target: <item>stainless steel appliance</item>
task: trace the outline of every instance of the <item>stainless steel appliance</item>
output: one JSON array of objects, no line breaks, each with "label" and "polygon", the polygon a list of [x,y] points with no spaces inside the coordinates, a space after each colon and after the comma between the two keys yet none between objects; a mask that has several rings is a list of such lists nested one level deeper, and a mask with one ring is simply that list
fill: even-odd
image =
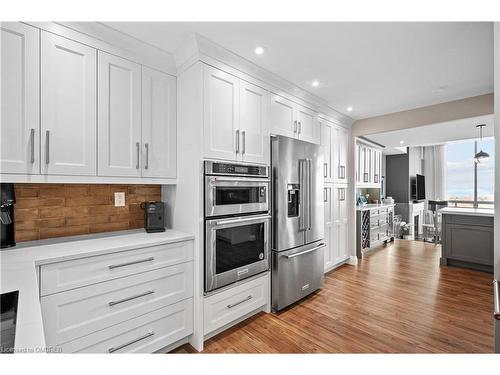
[{"label": "stainless steel appliance", "polygon": [[268,168],[263,166],[234,164],[206,161],[205,164],[205,215],[208,217],[226,215],[260,212],[267,212],[269,209],[269,187]]},{"label": "stainless steel appliance", "polygon": [[0,354],[9,353],[14,353],[17,316],[18,299],[19,291],[14,291],[6,293],[0,294]]},{"label": "stainless steel appliance", "polygon": [[319,146],[283,136],[279,136],[271,138],[271,172],[272,194],[272,308],[277,312],[322,287],[324,279],[324,241],[323,170],[323,158]]},{"label": "stainless steel appliance", "polygon": [[269,200],[269,180],[267,167],[206,161],[205,166],[205,292],[209,292],[222,287],[265,271],[269,270],[270,229]]},{"label": "stainless steel appliance", "polygon": [[0,183],[0,233],[1,237],[0,244],[0,248],[6,248],[16,246],[15,237],[14,207],[15,203],[15,195],[14,184],[10,183]]}]

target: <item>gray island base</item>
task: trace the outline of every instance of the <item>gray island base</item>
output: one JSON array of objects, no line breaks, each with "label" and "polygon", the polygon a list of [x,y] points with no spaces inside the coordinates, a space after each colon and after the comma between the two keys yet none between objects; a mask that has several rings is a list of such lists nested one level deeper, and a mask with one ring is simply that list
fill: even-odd
[{"label": "gray island base", "polygon": [[442,252],[440,262],[441,265],[453,266],[478,270],[486,272],[493,272],[494,237],[494,211],[487,209],[445,208],[439,211],[442,215]]}]

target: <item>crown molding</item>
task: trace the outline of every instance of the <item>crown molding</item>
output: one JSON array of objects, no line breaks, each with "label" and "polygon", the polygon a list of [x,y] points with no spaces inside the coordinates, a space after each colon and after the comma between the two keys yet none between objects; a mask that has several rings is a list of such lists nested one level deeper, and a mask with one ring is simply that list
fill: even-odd
[{"label": "crown molding", "polygon": [[285,79],[263,68],[204,37],[193,32],[185,41],[174,54],[175,61],[178,75],[182,74],[185,70],[198,61],[208,64],[251,83],[255,84],[273,93],[310,108],[318,112],[320,117],[350,128],[355,120],[339,112],[332,107],[323,99],[297,86]]},{"label": "crown molding", "polygon": [[100,50],[129,60],[138,63],[174,76],[177,74],[176,66],[173,54],[157,48],[131,36],[98,22],[23,22],[51,33],[53,33]]}]

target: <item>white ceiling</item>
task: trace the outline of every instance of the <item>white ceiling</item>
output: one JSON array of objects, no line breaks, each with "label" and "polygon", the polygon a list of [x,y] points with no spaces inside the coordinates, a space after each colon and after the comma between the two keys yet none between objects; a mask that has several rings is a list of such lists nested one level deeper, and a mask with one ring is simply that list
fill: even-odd
[{"label": "white ceiling", "polygon": [[[128,34],[168,52],[174,52],[190,33],[196,32],[262,67],[323,98],[335,109],[356,119],[364,118],[493,92],[493,23],[475,22],[402,23],[310,22],[293,23],[289,22],[252,23],[220,22],[106,22],[107,26]],[[253,51],[257,45],[265,47],[265,53],[258,57]],[[311,82],[316,79],[321,83],[318,88],[311,87]],[[436,87],[446,87],[443,92],[434,92]],[[350,105],[355,109],[350,113],[345,110]]]},{"label": "white ceiling", "polygon": [[[452,121],[412,128],[382,133],[366,136],[366,138],[387,147],[382,151],[386,154],[393,154],[402,153],[401,147],[422,146],[441,144],[454,141],[479,138],[479,131],[475,126],[479,124],[487,124],[482,133],[484,137],[494,137],[494,120],[493,115],[486,115],[477,117]],[[399,142],[404,140],[404,145]]]}]

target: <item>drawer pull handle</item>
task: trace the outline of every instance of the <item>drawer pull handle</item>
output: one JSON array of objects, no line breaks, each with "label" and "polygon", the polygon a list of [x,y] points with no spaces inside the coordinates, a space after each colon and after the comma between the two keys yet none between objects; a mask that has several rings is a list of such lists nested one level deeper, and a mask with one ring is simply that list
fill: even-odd
[{"label": "drawer pull handle", "polygon": [[155,334],[154,331],[151,331],[144,335],[121,345],[114,347],[108,349],[108,352],[111,353],[115,352],[128,346],[152,336]]},{"label": "drawer pull handle", "polygon": [[320,243],[319,245],[311,249],[306,250],[301,252],[290,255],[284,255],[285,258],[290,259],[309,253],[313,252],[322,248],[326,246],[324,243]]},{"label": "drawer pull handle", "polygon": [[140,294],[125,298],[122,299],[117,301],[113,301],[109,302],[109,306],[113,306],[119,304],[135,299],[152,294],[156,291],[153,290],[149,290],[145,292]]},{"label": "drawer pull handle", "polygon": [[113,265],[108,266],[110,270],[113,269],[122,267],[136,264],[141,263],[147,262],[154,261],[154,257],[150,257],[145,259],[134,261],[124,263]]},{"label": "drawer pull handle", "polygon": [[244,299],[240,301],[233,304],[231,304],[227,305],[227,308],[230,309],[243,303],[252,299],[252,296],[250,295],[248,296]]}]

